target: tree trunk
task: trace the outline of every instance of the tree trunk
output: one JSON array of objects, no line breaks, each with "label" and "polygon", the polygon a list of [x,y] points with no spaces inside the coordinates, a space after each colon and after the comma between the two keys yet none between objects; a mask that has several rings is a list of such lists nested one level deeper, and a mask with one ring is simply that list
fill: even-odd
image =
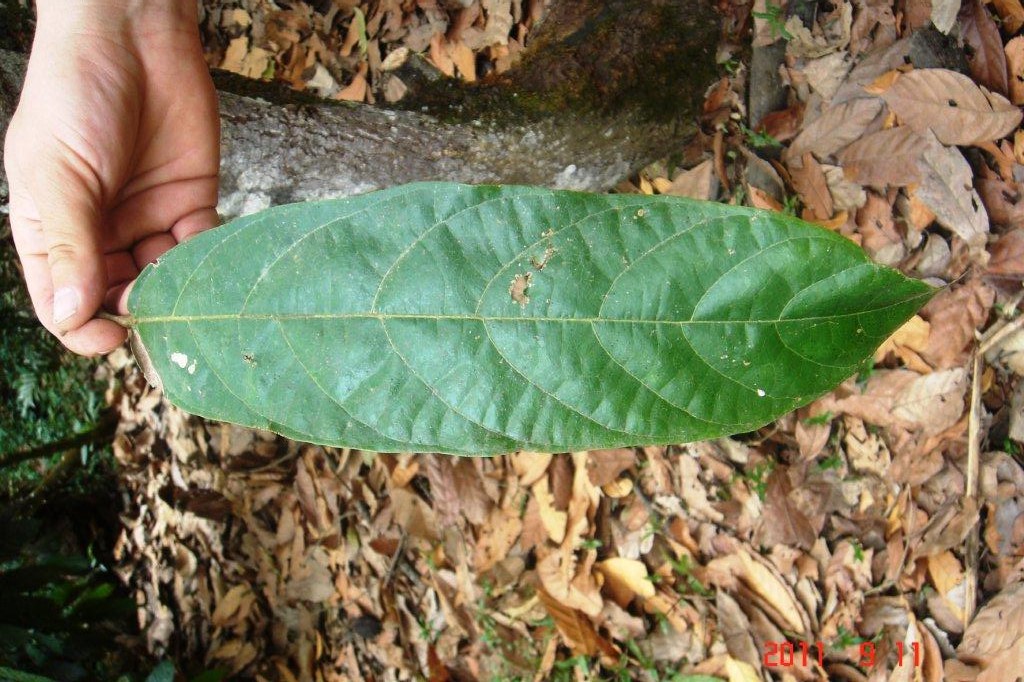
[{"label": "tree trunk", "polygon": [[[693,132],[695,114],[706,88],[714,79],[718,21],[707,0],[558,0],[538,28],[518,68],[478,86],[458,86],[445,79],[414,78],[413,64],[402,75],[412,86],[410,95],[394,109],[320,101],[267,84],[226,76],[218,77],[222,128],[221,211],[225,216],[241,215],[275,204],[348,195],[419,180],[532,184],[595,191],[607,189],[637,168],[666,154]],[[0,124],[5,130],[23,80],[24,57],[0,51]],[[7,205],[6,179],[0,182],[0,201]]]}]

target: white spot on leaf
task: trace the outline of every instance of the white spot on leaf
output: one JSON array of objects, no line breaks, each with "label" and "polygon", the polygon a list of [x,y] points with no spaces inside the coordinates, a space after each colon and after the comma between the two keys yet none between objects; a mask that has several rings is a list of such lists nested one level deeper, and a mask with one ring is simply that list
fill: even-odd
[{"label": "white spot on leaf", "polygon": [[762,389],[757,389],[757,395],[760,397],[764,397],[766,396],[766,392]]},{"label": "white spot on leaf", "polygon": [[185,369],[188,363],[188,359],[187,355],[179,352],[171,353],[170,359],[173,363],[179,366],[180,368]]}]

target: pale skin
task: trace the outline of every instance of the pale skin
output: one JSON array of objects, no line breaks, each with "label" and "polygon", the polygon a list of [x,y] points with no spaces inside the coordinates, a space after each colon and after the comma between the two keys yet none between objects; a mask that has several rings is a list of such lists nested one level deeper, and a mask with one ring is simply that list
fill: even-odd
[{"label": "pale skin", "polygon": [[200,47],[195,0],[37,0],[37,28],[22,95],[6,136],[4,158],[10,189],[10,216],[13,235],[35,311],[42,324],[74,352],[88,356],[110,352],[124,341],[126,330],[115,322],[98,316],[103,309],[124,314],[128,289],[143,267],[179,242],[215,225],[219,158],[219,123],[216,96]]}]

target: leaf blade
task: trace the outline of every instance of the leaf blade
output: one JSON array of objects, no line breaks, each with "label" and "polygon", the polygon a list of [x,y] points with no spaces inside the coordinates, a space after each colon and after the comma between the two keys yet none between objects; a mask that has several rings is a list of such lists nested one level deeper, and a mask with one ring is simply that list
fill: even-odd
[{"label": "leaf blade", "polygon": [[679,442],[750,430],[811,399],[844,378],[931,295],[930,288],[873,264],[849,241],[804,223],[751,210],[667,197],[583,194],[543,189],[425,183],[342,200],[278,207],[198,236],[141,274],[129,303],[141,339],[172,402],[203,416],[272,430],[294,439],[372,450],[491,454],[516,450],[557,451]]}]

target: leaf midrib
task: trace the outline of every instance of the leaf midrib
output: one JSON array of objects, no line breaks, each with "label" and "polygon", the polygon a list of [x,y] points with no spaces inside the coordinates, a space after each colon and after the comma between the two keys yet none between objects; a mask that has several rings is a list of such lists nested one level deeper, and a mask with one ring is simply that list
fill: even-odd
[{"label": "leaf midrib", "polygon": [[161,323],[184,323],[244,320],[298,321],[319,319],[334,320],[373,320],[377,321],[400,320],[466,321],[483,322],[519,322],[591,324],[621,324],[674,325],[678,326],[701,325],[767,324],[827,321],[875,313],[907,304],[916,299],[929,297],[925,294],[873,309],[848,313],[840,313],[823,316],[812,316],[785,318],[722,320],[675,320],[632,318],[526,316],[491,316],[464,314],[369,313],[235,313],[192,315],[176,315],[137,317],[132,318],[133,325]]}]

